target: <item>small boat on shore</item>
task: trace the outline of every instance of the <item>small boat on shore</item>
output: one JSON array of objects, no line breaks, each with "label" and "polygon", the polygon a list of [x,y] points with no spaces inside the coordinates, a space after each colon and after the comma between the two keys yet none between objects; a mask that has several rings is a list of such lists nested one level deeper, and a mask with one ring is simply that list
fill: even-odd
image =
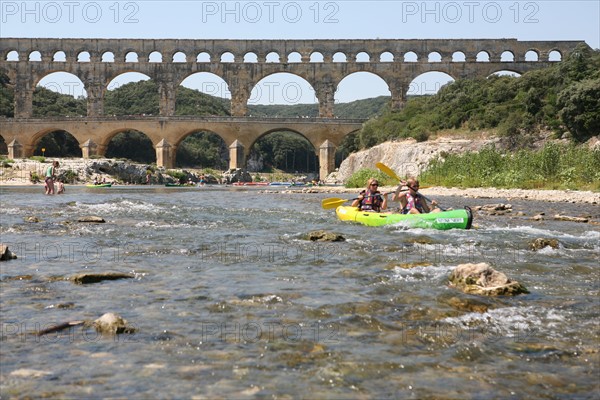
[{"label": "small boat on shore", "polygon": [[111,187],[112,185],[112,183],[104,183],[102,184],[90,184],[86,185],[86,187],[91,188],[96,188]]},{"label": "small boat on shore", "polygon": [[357,222],[369,226],[378,226],[398,224],[413,228],[429,228],[441,230],[456,229],[471,229],[473,216],[470,208],[466,207],[464,209],[450,210],[434,213],[415,214],[383,213],[360,211],[357,207],[345,206],[340,206],[336,208],[336,215],[342,221],[348,221]]}]

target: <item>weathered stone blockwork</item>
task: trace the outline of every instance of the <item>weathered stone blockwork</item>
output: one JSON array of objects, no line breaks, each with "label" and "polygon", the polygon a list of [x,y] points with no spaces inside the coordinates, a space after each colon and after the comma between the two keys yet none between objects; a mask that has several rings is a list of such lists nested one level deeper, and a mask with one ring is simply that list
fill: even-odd
[{"label": "weathered stone blockwork", "polygon": [[[402,108],[412,80],[426,72],[437,71],[446,73],[455,79],[470,77],[484,77],[503,69],[521,73],[550,65],[549,54],[556,51],[563,58],[582,41],[519,41],[515,39],[407,40],[275,40],[78,39],[7,38],[0,40],[0,70],[5,71],[15,89],[15,121],[2,122],[4,139],[12,144],[12,149],[28,155],[38,139],[54,125],[71,133],[82,143],[87,142],[84,155],[94,151],[102,155],[109,139],[122,129],[138,129],[149,135],[155,147],[161,143],[156,159],[170,165],[174,163],[174,155],[182,133],[166,130],[162,124],[156,133],[144,131],[139,120],[120,120],[122,127],[105,133],[109,118],[104,116],[104,95],[111,80],[126,72],[141,72],[157,82],[160,94],[160,116],[169,121],[174,116],[176,89],[184,79],[197,72],[214,73],[225,81],[231,94],[231,114],[241,119],[228,121],[229,127],[239,135],[232,163],[240,160],[239,143],[246,154],[256,133],[243,136],[250,130],[248,124],[261,121],[244,119],[251,92],[258,82],[269,75],[282,72],[291,73],[303,78],[312,86],[319,103],[319,120],[304,122],[324,127],[319,133],[306,136],[313,144],[317,153],[330,155],[343,136],[355,130],[357,121],[346,121],[347,125],[339,131],[340,120],[330,125],[333,116],[334,95],[339,83],[350,74],[357,72],[370,72],[382,78],[390,90],[393,107]],[[32,98],[35,87],[47,74],[60,71],[74,74],[83,82],[88,100],[88,123],[94,126],[94,132],[87,135],[75,133],[63,123],[49,122],[45,128],[36,123],[37,131],[18,125],[27,124],[32,115]],[[321,172],[331,171],[331,159],[321,161]],[[536,52],[538,61],[525,61],[525,54],[530,51]],[[226,134],[215,130],[230,146],[235,142]],[[275,52],[281,62],[267,62],[267,56]],[[39,51],[41,61],[30,61],[31,54]],[[476,61],[482,51],[488,56],[488,62]],[[514,61],[501,61],[501,57],[508,52]],[[255,57],[257,62],[244,62],[248,55]],[[416,61],[405,62],[407,54],[412,54]],[[64,52],[64,60],[54,59],[59,52]],[[160,58],[161,62],[150,62],[151,55]],[[170,127],[176,130],[184,129],[174,122]],[[309,131],[319,130],[313,126]]]}]

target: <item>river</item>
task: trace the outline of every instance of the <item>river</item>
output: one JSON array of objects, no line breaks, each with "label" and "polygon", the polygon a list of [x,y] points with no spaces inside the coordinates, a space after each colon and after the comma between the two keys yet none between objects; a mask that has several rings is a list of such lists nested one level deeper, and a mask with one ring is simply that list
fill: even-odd
[{"label": "river", "polygon": [[[599,216],[600,206],[513,200],[513,213],[501,217],[477,213],[472,230],[437,231],[393,226],[374,228],[339,222],[333,210],[322,210],[320,203],[328,194],[285,194],[233,188],[178,188],[127,186],[98,189],[68,186],[66,195],[43,196],[39,186],[1,188],[1,238],[19,258],[0,264],[1,345],[0,398],[9,398],[333,398],[362,399],[401,398],[595,398],[599,392],[599,273],[600,235],[597,225],[551,220],[538,222],[528,219],[536,213]],[[485,298],[461,293],[447,285],[447,276],[460,263],[483,261],[525,285],[531,293],[512,297]],[[109,311],[125,318],[136,333],[108,336],[80,326],[38,337],[39,330],[68,321],[94,320]],[[67,279],[80,272],[129,272],[133,278],[78,286]],[[344,235],[346,242],[310,243],[302,235],[321,228]],[[507,200],[439,197],[443,207],[477,206]],[[528,243],[538,237],[558,239],[559,249],[528,250]],[[105,224],[77,223],[79,216],[103,216]],[[26,222],[29,216],[38,216],[39,223]]]}]

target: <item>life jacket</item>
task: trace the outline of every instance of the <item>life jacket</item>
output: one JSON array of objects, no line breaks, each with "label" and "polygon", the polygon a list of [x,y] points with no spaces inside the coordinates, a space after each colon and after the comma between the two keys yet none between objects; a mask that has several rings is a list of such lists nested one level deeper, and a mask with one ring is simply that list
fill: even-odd
[{"label": "life jacket", "polygon": [[421,197],[418,193],[416,197],[413,197],[409,191],[406,195],[407,204],[403,209],[401,213],[406,214],[413,208],[417,209],[420,213],[425,213],[421,199]]},{"label": "life jacket", "polygon": [[360,211],[371,211],[380,212],[383,201],[383,199],[379,191],[372,192],[371,190],[361,191],[360,195],[364,196],[360,203]]}]

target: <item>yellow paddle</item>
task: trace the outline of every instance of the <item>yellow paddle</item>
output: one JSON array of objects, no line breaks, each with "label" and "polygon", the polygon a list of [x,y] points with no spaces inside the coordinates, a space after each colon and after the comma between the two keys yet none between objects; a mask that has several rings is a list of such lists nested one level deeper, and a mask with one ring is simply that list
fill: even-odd
[{"label": "yellow paddle", "polygon": [[[358,200],[358,198],[349,199],[333,198],[327,198],[322,200],[322,208],[325,209],[334,209],[338,207],[347,202],[351,201]],[[394,192],[390,192],[381,194],[382,195],[388,195],[393,193]]]},{"label": "yellow paddle", "polygon": [[[401,183],[403,183],[402,179],[390,168],[386,165],[380,162],[378,162],[375,166],[385,174]],[[417,194],[422,197],[431,203],[433,201],[421,193]],[[446,210],[438,205],[438,206],[442,211]]]}]

